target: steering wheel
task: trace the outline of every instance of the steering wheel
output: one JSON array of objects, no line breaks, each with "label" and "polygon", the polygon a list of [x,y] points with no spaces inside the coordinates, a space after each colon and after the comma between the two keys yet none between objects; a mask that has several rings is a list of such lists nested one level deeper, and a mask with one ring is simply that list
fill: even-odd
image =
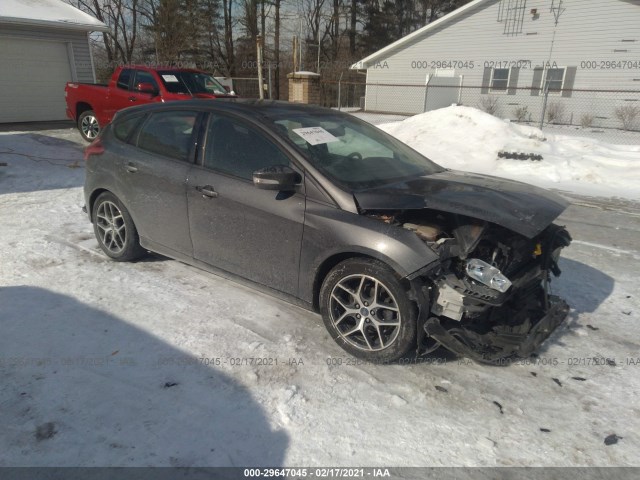
[{"label": "steering wheel", "polygon": [[362,160],[363,157],[361,153],[357,152],[353,152],[348,155],[347,154],[347,158],[357,160]]}]

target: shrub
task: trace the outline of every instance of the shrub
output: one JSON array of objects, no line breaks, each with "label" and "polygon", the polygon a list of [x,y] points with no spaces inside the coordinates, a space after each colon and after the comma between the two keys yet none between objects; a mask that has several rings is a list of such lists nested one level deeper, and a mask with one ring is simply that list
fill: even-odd
[{"label": "shrub", "polygon": [[585,128],[588,128],[592,126],[595,119],[595,116],[589,113],[583,113],[580,118],[580,125]]},{"label": "shrub", "polygon": [[499,109],[499,101],[498,97],[491,95],[486,95],[488,96],[483,96],[480,100],[478,105],[480,109],[487,113],[495,116]]},{"label": "shrub", "polygon": [[560,102],[552,102],[547,105],[546,115],[548,123],[561,123],[565,115],[565,105]]},{"label": "shrub", "polygon": [[527,120],[530,116],[530,114],[528,110],[528,106],[519,106],[514,109],[514,114],[518,122],[522,122],[527,121]]},{"label": "shrub", "polygon": [[638,120],[640,116],[640,107],[633,105],[624,105],[626,106],[619,107],[614,110],[614,114],[617,119],[621,121],[624,130],[634,130],[638,124]]}]

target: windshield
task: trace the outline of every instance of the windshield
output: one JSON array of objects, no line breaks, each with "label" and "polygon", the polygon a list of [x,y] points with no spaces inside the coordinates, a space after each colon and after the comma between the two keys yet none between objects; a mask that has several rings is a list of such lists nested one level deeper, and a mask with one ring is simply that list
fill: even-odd
[{"label": "windshield", "polygon": [[226,94],[228,93],[222,85],[212,76],[206,73],[182,71],[157,71],[165,87],[170,93],[199,94],[203,93],[208,94]]},{"label": "windshield", "polygon": [[312,163],[319,170],[333,180],[351,190],[360,190],[443,171],[444,169],[393,137],[363,121],[349,115],[329,114],[298,114],[273,119],[280,129]]}]

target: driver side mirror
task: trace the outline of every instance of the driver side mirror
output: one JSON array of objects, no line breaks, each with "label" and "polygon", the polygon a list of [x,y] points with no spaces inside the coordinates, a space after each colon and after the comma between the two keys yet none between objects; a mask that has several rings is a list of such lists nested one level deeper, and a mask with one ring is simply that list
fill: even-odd
[{"label": "driver side mirror", "polygon": [[138,83],[136,86],[136,91],[137,91],[141,93],[145,93],[155,95],[157,95],[157,90],[153,84],[151,83],[144,82],[142,83]]},{"label": "driver side mirror", "polygon": [[264,190],[293,191],[297,185],[301,183],[302,179],[300,174],[288,166],[280,165],[275,165],[277,166],[266,167],[256,171],[253,174],[253,182],[256,187]]}]

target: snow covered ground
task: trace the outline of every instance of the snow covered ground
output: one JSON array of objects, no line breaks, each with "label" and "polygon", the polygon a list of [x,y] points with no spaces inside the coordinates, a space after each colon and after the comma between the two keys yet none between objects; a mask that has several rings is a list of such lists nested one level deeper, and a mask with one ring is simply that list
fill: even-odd
[{"label": "snow covered ground", "polygon": [[[543,132],[537,128],[506,122],[472,107],[456,106],[432,111],[411,117],[403,121],[378,125],[385,130],[444,167],[500,176],[575,193],[609,197],[624,197],[640,200],[640,143],[635,145],[616,145],[589,138]],[[520,153],[540,155],[544,158],[540,161],[505,159],[498,156],[499,152]]]},{"label": "snow covered ground", "polygon": [[[638,466],[640,441],[640,296],[638,292],[640,208],[632,202],[580,200],[560,218],[576,239],[560,264],[564,274],[552,287],[572,305],[570,317],[533,358],[504,368],[478,365],[437,352],[422,362],[383,366],[356,363],[329,338],[318,316],[228,280],[154,255],[139,263],[114,263],[101,254],[81,208],[83,175],[80,139],[73,130],[0,134],[0,195],[0,426],[0,466],[217,466],[222,465],[431,466]],[[505,145],[537,145],[544,154],[558,155],[559,142],[518,136],[494,138],[497,127],[481,141],[470,129],[457,142],[473,144],[466,151],[481,164],[490,162],[478,150],[483,144],[492,151]],[[430,142],[457,167],[453,153],[441,138]],[[607,436],[618,441],[605,446]]]}]

